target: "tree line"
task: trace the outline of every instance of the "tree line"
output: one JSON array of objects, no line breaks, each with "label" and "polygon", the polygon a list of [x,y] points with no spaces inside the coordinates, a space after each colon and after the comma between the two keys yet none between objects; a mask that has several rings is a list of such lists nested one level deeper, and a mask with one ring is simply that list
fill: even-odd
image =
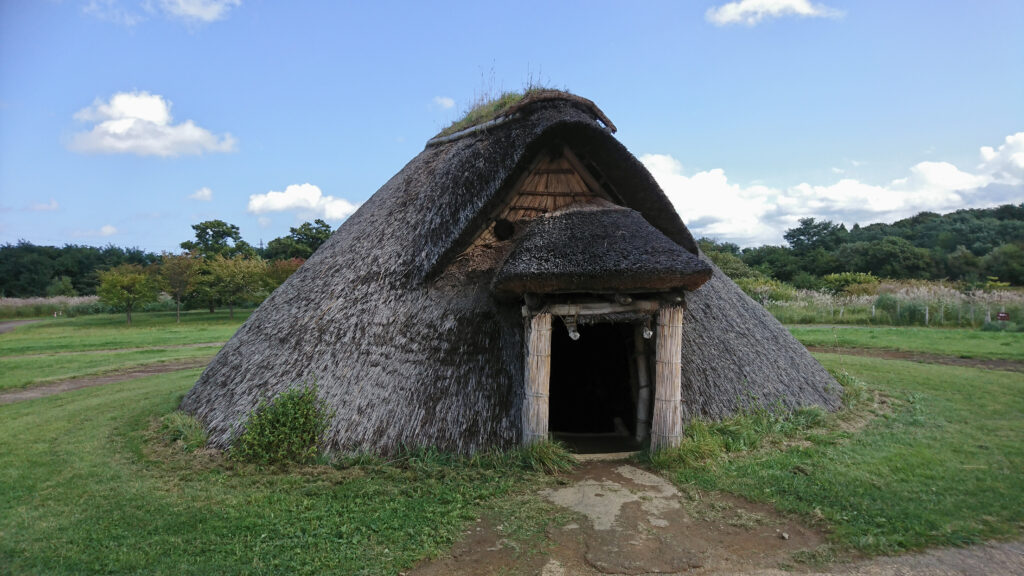
[{"label": "tree line", "polygon": [[134,248],[124,249],[113,246],[101,248],[72,245],[62,247],[36,246],[24,241],[0,246],[0,296],[15,297],[98,295],[101,301],[126,312],[129,325],[132,312],[143,305],[156,300],[162,291],[174,299],[179,313],[182,307],[206,307],[212,312],[219,306],[227,306],[233,315],[234,306],[257,301],[282,283],[321,245],[331,236],[332,228],[320,219],[290,229],[289,235],[271,241],[265,248],[256,248],[242,240],[238,227],[221,220],[206,221],[192,226],[195,237],[180,244],[183,252],[157,254]]},{"label": "tree line", "polygon": [[799,226],[785,231],[786,246],[767,245],[742,249],[736,244],[703,238],[700,242],[703,251],[729,274],[729,267],[736,276],[758,274],[805,289],[831,289],[837,278],[857,278],[856,274],[900,280],[951,280],[974,286],[995,282],[1024,286],[1024,204],[1008,204],[988,209],[966,209],[942,215],[932,212],[924,212],[891,224],[854,225],[851,229],[828,220],[805,218],[799,220]]}]

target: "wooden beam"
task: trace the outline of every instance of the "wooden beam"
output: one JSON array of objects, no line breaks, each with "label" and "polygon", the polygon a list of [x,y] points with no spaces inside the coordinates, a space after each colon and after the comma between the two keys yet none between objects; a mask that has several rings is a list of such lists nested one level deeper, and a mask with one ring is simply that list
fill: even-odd
[{"label": "wooden beam", "polygon": [[548,434],[550,365],[551,345],[552,315],[547,312],[534,316],[529,323],[529,332],[527,339],[526,380],[522,419],[523,423],[523,444],[527,445],[547,440]]},{"label": "wooden beam", "polygon": [[650,448],[651,452],[679,446],[682,436],[681,413],[681,371],[682,327],[684,315],[684,308],[680,306],[663,308],[659,312],[658,317],[656,351],[655,397]]},{"label": "wooden beam", "polygon": [[[653,313],[658,311],[660,307],[660,302],[649,300],[636,300],[627,305],[609,302],[587,302],[576,304],[550,304],[544,308],[544,312],[559,316],[569,316],[600,315],[617,313],[640,312],[646,312]],[[533,313],[527,307],[523,307],[522,312],[524,316],[529,316]]]}]

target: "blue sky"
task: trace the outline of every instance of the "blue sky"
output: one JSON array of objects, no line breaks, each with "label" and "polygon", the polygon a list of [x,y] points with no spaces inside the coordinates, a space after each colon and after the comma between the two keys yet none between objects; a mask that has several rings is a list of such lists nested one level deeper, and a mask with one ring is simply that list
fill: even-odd
[{"label": "blue sky", "polygon": [[176,250],[198,221],[217,218],[238,225],[249,243],[267,242],[306,220],[322,216],[335,226],[422,149],[425,141],[465,111],[473,99],[533,82],[571,90],[595,101],[619,127],[618,138],[649,167],[694,233],[745,244],[782,243],[782,233],[804,215],[851,223],[889,221],[925,210],[948,211],[1024,200],[1024,1],[946,1],[759,0],[668,2],[277,2],[266,0],[0,1],[0,242],[137,246],[152,251]]}]

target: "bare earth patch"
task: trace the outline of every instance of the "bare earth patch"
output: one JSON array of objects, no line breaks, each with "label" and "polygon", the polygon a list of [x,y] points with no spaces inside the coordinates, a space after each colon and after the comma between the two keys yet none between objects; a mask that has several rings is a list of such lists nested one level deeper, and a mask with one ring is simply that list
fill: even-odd
[{"label": "bare earth patch", "polygon": [[1024,575],[1024,544],[1018,542],[994,543],[958,549],[946,549],[825,566],[810,566],[793,559],[798,552],[813,556],[815,549],[825,544],[824,533],[778,513],[772,508],[723,494],[707,494],[693,490],[681,492],[665,479],[625,462],[589,461],[567,478],[564,486],[543,491],[541,496],[578,514],[576,522],[548,528],[549,548],[539,550],[508,539],[501,529],[500,518],[482,517],[446,557],[416,567],[408,576],[474,576],[514,574],[548,576],[647,575],[715,575],[781,576],[794,573],[825,576],[960,576],[988,574]]},{"label": "bare earth patch", "polygon": [[578,521],[548,529],[552,547],[543,551],[521,551],[496,528],[501,519],[484,519],[468,532],[464,541],[454,547],[451,556],[419,567],[410,573],[421,576],[432,575],[541,574],[547,576],[620,574],[741,573],[755,568],[791,565],[793,552],[812,549],[824,543],[823,534],[780,515],[768,506],[753,504],[725,495],[699,494],[682,495],[669,481],[627,463],[598,461],[587,463],[567,478],[566,486],[543,491],[542,497],[578,513]]},{"label": "bare earth patch", "polygon": [[922,363],[946,365],[1016,372],[1024,372],[1024,362],[1004,359],[985,359],[967,358],[918,352],[912,352],[889,349],[861,348],[840,348],[828,346],[807,346],[808,350],[813,353],[822,353],[869,357],[875,358],[905,360]]},{"label": "bare earth patch", "polygon": [[94,376],[88,376],[44,384],[25,389],[12,390],[0,393],[0,405],[23,401],[48,396],[82,388],[120,382],[153,375],[161,374],[205,366],[210,361],[210,357],[198,357],[163,363],[153,364],[122,371],[113,372]]}]

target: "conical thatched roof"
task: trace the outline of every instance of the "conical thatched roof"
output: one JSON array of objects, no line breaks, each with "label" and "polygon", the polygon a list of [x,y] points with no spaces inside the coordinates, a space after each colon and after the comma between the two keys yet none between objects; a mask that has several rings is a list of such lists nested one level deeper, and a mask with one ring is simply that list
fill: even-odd
[{"label": "conical thatched roof", "polygon": [[[465,453],[489,446],[509,447],[520,441],[524,370],[524,341],[521,303],[498,298],[492,290],[496,272],[527,237],[541,219],[516,220],[537,207],[509,208],[510,193],[543,172],[545,181],[577,186],[560,166],[570,161],[588,179],[587,190],[599,190],[602,198],[579,198],[579,202],[611,202],[628,209],[615,209],[611,219],[626,219],[657,247],[645,261],[683,288],[682,279],[707,278],[707,263],[697,260],[697,246],[673,207],[645,168],[612,136],[610,122],[587,100],[548,94],[542,100],[521,102],[513,113],[457,134],[437,138],[369,199],[293,276],[265,301],[216,356],[181,405],[207,426],[213,446],[226,447],[261,397],[272,397],[296,383],[315,380],[335,415],[328,431],[329,449],[389,452],[402,446],[427,445]],[[687,296],[683,378],[683,416],[721,416],[735,411],[751,398],[790,407],[807,404],[838,406],[834,382],[787,331],[716,269],[707,284]],[[515,220],[515,237],[494,242],[495,218]]]}]

